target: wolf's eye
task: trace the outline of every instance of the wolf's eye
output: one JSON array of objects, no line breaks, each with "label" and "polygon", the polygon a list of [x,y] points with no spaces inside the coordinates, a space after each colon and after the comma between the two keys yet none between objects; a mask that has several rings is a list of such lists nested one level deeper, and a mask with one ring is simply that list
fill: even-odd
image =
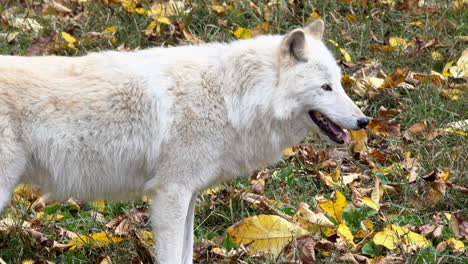
[{"label": "wolf's eye", "polygon": [[330,85],[329,84],[325,84],[321,86],[321,88],[327,91],[332,91],[332,89]]}]

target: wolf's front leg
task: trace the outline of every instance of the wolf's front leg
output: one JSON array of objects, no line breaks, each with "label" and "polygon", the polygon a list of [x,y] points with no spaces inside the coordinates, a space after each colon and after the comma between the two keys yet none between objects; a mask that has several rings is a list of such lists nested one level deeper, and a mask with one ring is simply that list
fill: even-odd
[{"label": "wolf's front leg", "polygon": [[184,255],[187,254],[184,249],[186,245],[186,230],[193,230],[185,226],[193,221],[186,221],[189,214],[189,207],[191,207],[191,202],[195,192],[180,184],[172,184],[157,190],[152,206],[152,222],[154,229],[156,239],[156,256],[158,264],[172,264],[193,263],[191,262],[183,262]]},{"label": "wolf's front leg", "polygon": [[188,210],[185,227],[184,249],[183,258],[183,264],[189,264],[193,263],[194,231],[194,215],[195,205],[197,197],[197,193],[194,193],[191,200]]}]

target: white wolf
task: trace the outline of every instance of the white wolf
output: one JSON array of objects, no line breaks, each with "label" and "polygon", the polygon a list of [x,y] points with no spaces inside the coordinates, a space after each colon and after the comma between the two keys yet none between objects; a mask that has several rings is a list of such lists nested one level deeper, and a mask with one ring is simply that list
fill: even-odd
[{"label": "white wolf", "polygon": [[20,182],[38,185],[58,200],[71,196],[81,199],[109,198],[120,199],[144,193],[152,196],[152,222],[156,236],[156,252],[158,264],[192,263],[194,208],[197,192],[215,183],[248,173],[281,159],[283,149],[299,143],[311,129],[339,144],[349,141],[349,137],[343,129],[357,130],[367,125],[368,119],[346,94],[340,83],[341,73],[331,53],[322,42],[324,23],[319,20],[303,28],[292,30],[284,36],[265,36],[223,44],[218,43],[168,48],[156,48],[133,52],[100,52],[81,57],[32,57],[0,56],[0,212],[8,203],[13,189]]}]

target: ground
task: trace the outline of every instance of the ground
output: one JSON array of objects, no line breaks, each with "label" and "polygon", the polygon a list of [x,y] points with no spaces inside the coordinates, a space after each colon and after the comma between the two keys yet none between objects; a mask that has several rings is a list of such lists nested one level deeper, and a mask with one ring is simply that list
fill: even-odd
[{"label": "ground", "polygon": [[[417,0],[263,1],[165,1],[155,4],[148,1],[112,0],[95,1],[89,0],[2,0],[0,6],[0,54],[25,55],[44,55],[51,54],[73,56],[107,49],[130,50],[152,47],[249,38],[259,34],[282,33],[320,18],[326,22],[325,42],[334,52],[344,73],[343,84],[348,93],[373,120],[367,129],[353,134],[353,143],[345,146],[329,146],[311,137],[301,144],[285,150],[284,160],[247,178],[225,183],[200,194],[196,208],[195,232],[196,240],[194,262],[199,263],[237,262],[242,263],[301,263],[335,263],[339,261],[357,263],[465,263],[468,259],[463,250],[468,238],[467,206],[467,172],[468,142],[467,118],[468,39],[468,2],[464,0],[427,1]],[[103,263],[147,263],[152,259],[151,227],[147,220],[148,199],[130,202],[95,201],[87,203],[72,200],[62,203],[43,203],[39,191],[30,186],[19,186],[11,205],[0,214],[0,263]],[[281,230],[274,240],[269,232],[261,231],[270,228]],[[298,234],[305,235],[287,246]],[[255,242],[249,242],[249,237],[256,237]]]}]

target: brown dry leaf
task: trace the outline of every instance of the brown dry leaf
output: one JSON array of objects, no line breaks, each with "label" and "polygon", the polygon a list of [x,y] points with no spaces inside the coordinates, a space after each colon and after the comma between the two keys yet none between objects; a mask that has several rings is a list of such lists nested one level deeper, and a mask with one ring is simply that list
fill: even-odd
[{"label": "brown dry leaf", "polygon": [[346,262],[354,264],[371,264],[370,260],[366,257],[358,254],[349,253],[345,253],[345,254],[337,259],[341,262]]},{"label": "brown dry leaf", "polygon": [[432,224],[424,224],[426,225],[419,226],[418,229],[420,233],[422,236],[426,237],[430,234],[434,232],[436,228],[436,226]]},{"label": "brown dry leaf", "polygon": [[408,131],[412,133],[417,135],[421,135],[427,132],[428,127],[427,126],[427,122],[426,120],[422,120],[420,121],[419,121],[410,126],[407,130]]},{"label": "brown dry leaf", "polygon": [[255,179],[251,181],[252,188],[253,192],[259,194],[263,194],[264,192],[265,184],[265,180],[263,179],[255,180]]},{"label": "brown dry leaf", "polygon": [[149,214],[145,208],[139,207],[141,208],[135,208],[131,209],[129,213],[118,216],[110,221],[106,226],[107,227],[113,229],[115,234],[120,235],[128,235],[130,227],[142,225],[148,222]]},{"label": "brown dry leaf", "polygon": [[9,232],[14,231],[19,228],[27,228],[31,227],[31,224],[29,222],[11,218],[9,217],[0,220],[0,232]]},{"label": "brown dry leaf", "polygon": [[407,153],[405,160],[404,160],[399,164],[405,169],[407,174],[408,182],[414,182],[417,178],[421,169],[421,165],[419,161],[417,159],[413,158],[410,157],[410,153]]},{"label": "brown dry leaf", "polygon": [[271,200],[264,196],[252,193],[244,193],[239,197],[243,200],[253,205],[260,206],[260,207],[268,209],[280,216],[289,221],[292,221],[292,217],[284,213],[276,207],[280,206],[284,206],[284,204],[275,200]]},{"label": "brown dry leaf", "polygon": [[397,138],[400,134],[400,125],[397,121],[393,120],[372,119],[367,127],[367,128],[371,135],[376,136],[378,136],[388,138]]},{"label": "brown dry leaf", "polygon": [[53,0],[44,0],[45,3],[44,4],[43,14],[46,15],[63,16],[67,14],[72,13],[72,10],[65,6]]},{"label": "brown dry leaf", "polygon": [[204,43],[204,41],[191,33],[187,29],[183,29],[183,34],[186,40],[192,43],[198,44],[199,43]]},{"label": "brown dry leaf", "polygon": [[397,67],[392,73],[387,75],[385,78],[384,82],[382,85],[383,88],[394,87],[398,86],[401,83],[406,79],[410,72],[408,68]]},{"label": "brown dry leaf", "polygon": [[51,47],[53,46],[56,35],[56,34],[57,33],[53,32],[48,35],[39,37],[33,41],[31,45],[26,52],[26,56],[40,56],[49,55],[51,51]]},{"label": "brown dry leaf", "polygon": [[111,264],[113,263],[111,257],[107,255],[103,256],[102,255],[99,259],[98,257],[98,263],[101,264]]},{"label": "brown dry leaf", "polygon": [[377,264],[402,264],[406,262],[405,258],[399,256],[395,256],[389,255],[391,256],[386,256],[378,259],[376,263]]},{"label": "brown dry leaf", "polygon": [[372,44],[374,45],[370,45],[369,47],[372,52],[392,52],[397,50],[397,47],[393,47],[388,45],[376,44]]},{"label": "brown dry leaf", "polygon": [[400,0],[396,8],[398,10],[413,10],[417,8],[418,8],[418,4],[420,0],[402,0],[401,2]]},{"label": "brown dry leaf", "polygon": [[297,252],[300,251],[299,257],[303,264],[316,264],[315,247],[317,242],[312,235],[306,235],[301,237],[297,238],[291,242],[285,247],[283,251],[288,257],[288,259],[297,260]]}]

